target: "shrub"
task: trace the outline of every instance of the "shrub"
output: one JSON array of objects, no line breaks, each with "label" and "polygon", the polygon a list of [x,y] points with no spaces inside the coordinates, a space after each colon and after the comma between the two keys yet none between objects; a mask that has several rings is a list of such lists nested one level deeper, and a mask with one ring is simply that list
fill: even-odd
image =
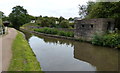
[{"label": "shrub", "polygon": [[64,20],[60,22],[60,27],[63,28],[69,28],[69,21],[65,20]]},{"label": "shrub", "polygon": [[44,27],[46,28],[41,29],[44,31],[41,33],[52,34],[57,34],[58,31],[55,29]]},{"label": "shrub", "polygon": [[74,33],[72,32],[67,32],[61,31],[57,34],[61,36],[72,37],[74,36]]},{"label": "shrub", "polygon": [[69,37],[74,37],[74,33],[72,32],[66,32],[66,35]]},{"label": "shrub", "polygon": [[116,33],[111,33],[113,34],[108,34],[101,36],[96,35],[93,37],[92,44],[104,46],[115,47],[117,47],[120,43],[120,34]]},{"label": "shrub", "polygon": [[66,36],[66,33],[63,31],[61,31],[57,34],[61,36]]}]

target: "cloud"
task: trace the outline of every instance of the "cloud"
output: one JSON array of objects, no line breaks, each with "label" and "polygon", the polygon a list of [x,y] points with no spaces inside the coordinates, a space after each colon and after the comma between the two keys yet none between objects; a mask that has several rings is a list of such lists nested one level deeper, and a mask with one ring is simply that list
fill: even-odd
[{"label": "cloud", "polygon": [[78,14],[78,10],[79,10],[78,6],[79,4],[83,5],[81,4],[87,4],[85,3],[89,1],[87,0],[0,0],[0,5],[1,5],[0,7],[0,11],[2,11],[6,14],[4,15],[9,15],[9,14],[12,10],[13,7],[17,5],[21,5],[22,6],[26,9],[27,9],[28,13],[31,15],[37,16],[41,15],[46,16],[53,16],[57,17],[62,16],[66,18],[72,17],[76,17],[80,16]]}]

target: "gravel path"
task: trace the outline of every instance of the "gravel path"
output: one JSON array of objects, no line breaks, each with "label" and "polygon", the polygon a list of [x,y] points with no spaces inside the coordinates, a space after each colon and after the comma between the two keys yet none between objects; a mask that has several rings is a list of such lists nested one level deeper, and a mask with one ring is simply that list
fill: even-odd
[{"label": "gravel path", "polygon": [[8,28],[8,34],[2,37],[0,37],[0,72],[2,70],[3,71],[7,71],[8,67],[9,67],[10,61],[12,57],[12,50],[11,49],[13,41],[15,38],[17,34],[17,31],[16,30],[12,28]]}]

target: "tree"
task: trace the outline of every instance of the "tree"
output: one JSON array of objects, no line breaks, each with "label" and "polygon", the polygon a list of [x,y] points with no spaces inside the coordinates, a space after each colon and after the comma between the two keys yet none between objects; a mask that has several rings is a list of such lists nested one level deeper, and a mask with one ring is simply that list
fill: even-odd
[{"label": "tree", "polygon": [[120,30],[120,23],[119,25],[120,21],[120,2],[99,2],[95,4],[94,7],[93,7],[88,15],[89,18],[114,18],[115,19],[115,23],[116,25],[114,26]]},{"label": "tree", "polygon": [[13,7],[12,10],[12,11],[9,16],[9,20],[12,22],[14,28],[19,29],[19,27],[26,23],[30,22],[30,18],[29,14],[28,14],[26,9],[25,9],[21,6],[15,6],[17,7]]},{"label": "tree", "polygon": [[92,8],[95,4],[95,2],[91,1],[89,1],[88,3],[87,1],[87,5],[79,5],[79,12],[80,18],[86,18],[87,14],[88,15]]},{"label": "tree", "polygon": [[0,12],[0,18],[3,18],[4,16],[4,14],[1,10]]},{"label": "tree", "polygon": [[70,17],[70,18],[67,20],[72,21],[75,19]]},{"label": "tree", "polygon": [[45,18],[44,17],[41,21],[41,26],[44,27],[49,27],[50,26],[49,21],[49,19]]},{"label": "tree", "polygon": [[120,21],[120,2],[95,2],[97,3],[93,2],[88,2],[86,6],[79,7],[79,14],[80,16],[84,16],[86,18],[114,18],[115,20],[115,25],[116,23],[115,27],[119,29],[120,29],[120,23],[119,25]]},{"label": "tree", "polygon": [[62,22],[61,20],[60,27],[63,28],[69,28],[69,21],[65,20],[63,20]]},{"label": "tree", "polygon": [[56,27],[56,18],[54,17],[49,17],[49,21],[50,27]]},{"label": "tree", "polygon": [[4,21],[9,21],[9,17],[5,16],[1,19]]},{"label": "tree", "polygon": [[61,16],[60,16],[59,20],[58,18],[60,24],[63,20],[65,20],[65,18],[64,18]]},{"label": "tree", "polygon": [[80,18],[85,18],[85,17],[87,13],[87,10],[86,12],[87,7],[84,5],[79,5],[79,12]]}]

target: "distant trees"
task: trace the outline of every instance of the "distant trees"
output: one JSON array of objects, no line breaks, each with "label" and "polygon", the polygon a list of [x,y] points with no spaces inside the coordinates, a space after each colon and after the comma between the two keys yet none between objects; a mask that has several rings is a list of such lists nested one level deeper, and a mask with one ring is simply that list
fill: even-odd
[{"label": "distant trees", "polygon": [[116,27],[120,29],[120,23],[119,25],[120,21],[119,22],[120,18],[120,2],[88,2],[86,6],[84,5],[80,6],[82,5],[79,5],[79,15],[84,18],[114,18],[116,21]]},{"label": "distant trees", "polygon": [[50,24],[49,20],[44,18],[44,19],[41,20],[41,26],[44,27],[49,27],[50,25]]},{"label": "distant trees", "polygon": [[65,20],[64,20],[60,22],[60,27],[63,28],[69,28],[69,21]]},{"label": "distant trees", "polygon": [[18,28],[26,23],[28,23],[32,20],[35,20],[35,24],[42,27],[50,27],[54,28],[52,27],[57,28],[67,28],[72,27],[70,28],[74,27],[74,24],[70,23],[69,22],[69,21],[73,21],[74,19],[73,18],[69,18],[68,20],[61,16],[59,18],[55,17],[51,17],[45,16],[44,17],[40,15],[41,16],[36,17],[28,14],[27,10],[25,9],[21,6],[16,6],[12,8],[12,11],[7,18],[6,16],[2,19],[6,21],[6,20],[11,22],[13,24],[11,26],[17,29],[20,29]]},{"label": "distant trees", "polygon": [[0,12],[0,17],[1,19],[4,15],[4,14],[1,10]]},{"label": "distant trees", "polygon": [[60,24],[64,19],[65,21],[65,18],[61,16],[60,17],[58,20]]},{"label": "distant trees", "polygon": [[14,28],[19,29],[19,27],[26,23],[30,22],[30,20],[31,16],[28,14],[26,9],[25,9],[21,6],[15,6],[17,7],[13,7],[12,10],[12,11],[9,16],[9,19],[13,25]]},{"label": "distant trees", "polygon": [[63,28],[67,28],[71,27],[72,29],[73,25],[74,24],[69,23],[69,21],[73,21],[74,19],[73,18],[69,18],[68,20],[61,16],[59,18],[55,17],[51,17],[43,16],[45,17],[39,16],[41,17],[37,17],[37,24],[38,22],[39,26],[46,27],[50,27]]},{"label": "distant trees", "polygon": [[74,21],[74,18],[69,17],[71,18],[67,19],[70,21]]},{"label": "distant trees", "polygon": [[92,9],[92,8],[95,4],[95,2],[90,1],[86,3],[88,4],[86,5],[79,5],[79,14],[81,18],[86,18]]},{"label": "distant trees", "polygon": [[36,20],[39,25],[43,27],[56,27],[56,21],[57,21],[55,17],[48,17],[46,16],[44,17],[41,16],[36,19],[38,20]]},{"label": "distant trees", "polygon": [[5,16],[1,19],[4,21],[9,21],[9,17]]}]

